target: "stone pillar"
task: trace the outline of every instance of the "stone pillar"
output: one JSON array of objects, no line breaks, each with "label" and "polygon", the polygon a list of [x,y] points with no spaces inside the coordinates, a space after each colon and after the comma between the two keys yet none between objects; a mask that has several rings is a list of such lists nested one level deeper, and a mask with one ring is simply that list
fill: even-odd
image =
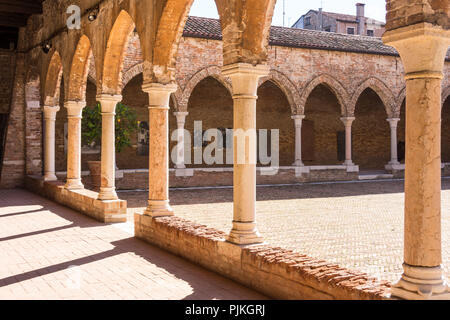
[{"label": "stone pillar", "polygon": [[43,110],[44,120],[44,177],[43,177],[45,181],[56,181],[57,179],[55,172],[55,129],[56,115],[60,108],[59,106],[44,106]]},{"label": "stone pillar", "polygon": [[305,117],[304,115],[295,115],[291,117],[294,121],[295,127],[295,161],[292,166],[304,166],[304,165],[302,161],[302,130],[302,122]]},{"label": "stone pillar", "polygon": [[184,136],[185,121],[187,114],[188,116],[188,112],[174,112],[174,116],[175,115],[177,119],[178,135],[178,143],[177,156],[175,168],[178,169],[184,169],[186,168],[185,163],[185,157]]},{"label": "stone pillar", "polygon": [[[233,243],[240,244],[247,244],[262,243],[262,238],[257,230],[255,218],[256,214],[256,155],[257,151],[256,140],[256,114],[257,88],[259,78],[269,74],[269,67],[265,65],[259,65],[255,66],[243,63],[239,63],[231,65],[224,66],[222,70],[223,75],[231,78],[233,90],[234,116],[234,201],[233,227],[227,240]],[[248,145],[244,145],[243,141],[248,141]]]},{"label": "stone pillar", "polygon": [[391,131],[391,161],[387,164],[391,166],[398,165],[399,165],[397,150],[397,128],[398,122],[401,120],[398,118],[390,118],[386,120],[389,122],[389,123]]},{"label": "stone pillar", "polygon": [[115,188],[115,112],[116,106],[122,99],[122,95],[114,95],[102,94],[97,96],[97,101],[101,104],[102,120],[101,158],[101,183],[98,198],[100,200],[117,200],[118,198]]},{"label": "stone pillar", "polygon": [[149,94],[149,190],[149,195],[148,206],[144,214],[154,217],[173,215],[173,210],[170,205],[169,200],[169,123],[168,116],[170,95],[177,90],[177,86],[173,84],[164,85],[156,83],[147,83],[142,86],[142,90]]},{"label": "stone pillar", "polygon": [[352,160],[352,124],[355,119],[354,117],[345,117],[341,118],[341,120],[344,124],[345,128],[345,134],[346,138],[345,147],[346,161],[345,159],[344,165],[351,166],[355,165],[354,164]]},{"label": "stone pillar", "polygon": [[67,110],[68,122],[68,135],[67,158],[67,175],[66,188],[70,190],[83,189],[84,187],[81,181],[81,125],[82,111],[86,104],[85,101],[68,101],[64,103]]},{"label": "stone pillar", "polygon": [[405,170],[405,210],[404,233],[404,272],[399,282],[392,287],[392,296],[407,299],[450,299],[449,289],[443,277],[443,272],[441,250],[441,83],[443,76],[444,59],[450,42],[450,30],[444,30],[427,23],[421,23],[389,31],[383,37],[384,42],[396,48],[400,55],[405,69],[406,77],[406,145]]}]

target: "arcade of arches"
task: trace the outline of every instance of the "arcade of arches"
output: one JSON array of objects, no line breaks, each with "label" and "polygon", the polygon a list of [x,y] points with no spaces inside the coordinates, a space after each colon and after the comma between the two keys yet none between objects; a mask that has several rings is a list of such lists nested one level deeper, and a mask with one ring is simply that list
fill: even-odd
[{"label": "arcade of arches", "polygon": [[[135,236],[145,240],[277,298],[310,298],[379,299],[391,296],[408,299],[450,299],[450,292],[443,276],[441,249],[441,175],[449,173],[450,151],[450,62],[447,53],[450,42],[450,7],[445,1],[387,0],[387,31],[382,39],[351,36],[275,27],[270,28],[275,0],[215,0],[221,20],[187,17],[192,0],[100,0],[98,19],[90,22],[86,14],[81,17],[81,29],[64,31],[68,1],[46,0],[43,15],[33,15],[20,34],[8,130],[0,184],[8,188],[22,186],[104,222],[122,222],[127,220],[127,202],[120,199],[116,190],[122,188],[148,188],[148,208],[134,217]],[[403,276],[392,288],[366,277],[356,286],[362,275],[316,261],[321,270],[317,275],[302,256],[264,244],[256,223],[256,183],[289,183],[316,181],[355,180],[365,171],[387,171],[393,177],[405,177],[405,231]],[[194,121],[202,121],[202,129],[279,129],[279,172],[274,175],[265,174],[275,168],[260,168],[250,160],[258,150],[257,144],[248,144],[244,150],[244,163],[206,165],[188,163],[196,150],[177,150],[177,164],[171,161],[170,156],[177,143],[171,139],[174,129],[194,130]],[[170,205],[169,186],[217,185],[234,185],[232,230],[226,234],[178,218]],[[115,152],[115,108],[119,101],[136,111],[140,127],[130,146],[120,153]],[[82,109],[93,107],[97,101],[101,104],[102,130],[101,147],[93,148],[81,145]],[[101,161],[99,189],[91,190],[88,161]],[[77,1],[84,13],[94,8],[93,1]],[[320,48],[313,41],[332,37],[332,41]],[[236,133],[233,146],[236,160],[240,135]],[[189,137],[178,132],[177,141],[187,141]],[[48,53],[41,49],[44,43],[52,43]],[[274,251],[282,260],[273,262]]]}]

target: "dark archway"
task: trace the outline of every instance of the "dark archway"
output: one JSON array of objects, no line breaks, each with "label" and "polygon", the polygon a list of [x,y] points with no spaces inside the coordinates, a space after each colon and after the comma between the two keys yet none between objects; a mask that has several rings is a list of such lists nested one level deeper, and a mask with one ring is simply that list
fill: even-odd
[{"label": "dark archway", "polygon": [[341,107],[335,94],[331,91],[327,85],[319,84],[311,93],[306,101],[305,110],[305,116],[302,127],[302,158],[305,165],[331,165],[342,164],[345,159],[345,131],[344,126],[341,120]]},{"label": "dark archway", "polygon": [[[257,113],[257,129],[267,129],[269,132],[271,128],[279,130],[279,166],[291,166],[295,159],[295,133],[294,122],[291,118],[292,114],[289,102],[286,96],[280,88],[270,80],[265,82],[258,88]],[[268,132],[268,145],[270,145],[270,136]]]},{"label": "dark archway", "polygon": [[352,127],[353,153],[353,162],[360,166],[360,170],[369,169],[373,169],[384,170],[385,165],[390,161],[390,127],[387,118],[386,110],[384,105],[377,93],[370,88],[366,88],[361,94],[357,101],[355,109],[355,120]]}]

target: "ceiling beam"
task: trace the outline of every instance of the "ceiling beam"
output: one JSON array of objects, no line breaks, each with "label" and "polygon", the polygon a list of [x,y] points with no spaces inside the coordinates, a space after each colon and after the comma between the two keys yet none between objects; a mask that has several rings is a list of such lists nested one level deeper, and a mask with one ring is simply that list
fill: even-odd
[{"label": "ceiling beam", "polygon": [[20,14],[6,13],[0,12],[0,26],[7,27],[13,27],[17,28],[26,26],[29,15]]},{"label": "ceiling beam", "polygon": [[0,12],[14,13],[27,14],[29,15],[34,14],[41,14],[42,12],[42,4],[38,1],[13,0],[0,0]]}]

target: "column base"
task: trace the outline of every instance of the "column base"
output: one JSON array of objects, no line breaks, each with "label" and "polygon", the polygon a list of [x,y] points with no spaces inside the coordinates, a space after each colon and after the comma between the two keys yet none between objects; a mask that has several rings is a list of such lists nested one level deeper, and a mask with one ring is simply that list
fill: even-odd
[{"label": "column base", "polygon": [[293,166],[301,167],[305,165],[304,164],[301,160],[296,160],[293,164]]},{"label": "column base", "polygon": [[100,187],[100,189],[99,194],[97,199],[102,201],[113,200],[118,200],[118,198],[115,188],[108,188]]},{"label": "column base", "polygon": [[67,179],[65,186],[66,189],[71,190],[77,190],[84,189],[84,185],[82,184],[81,179]]},{"label": "column base", "polygon": [[393,286],[391,295],[393,298],[397,298],[411,300],[450,300],[450,290],[443,277],[443,271],[442,266],[434,267],[421,267],[408,265],[404,263],[403,266],[404,272],[399,282]]},{"label": "column base", "polygon": [[354,166],[355,165],[352,160],[345,160],[345,163],[344,161],[343,165],[350,166]]},{"label": "column base", "polygon": [[174,212],[170,205],[169,200],[149,200],[148,202],[148,206],[144,214],[153,217],[173,216]]},{"label": "column base", "polygon": [[43,175],[43,180],[46,181],[56,181],[58,180],[56,175],[53,173],[45,173],[44,177]]},{"label": "column base", "polygon": [[259,233],[256,228],[256,224],[253,222],[239,222],[233,221],[233,227],[229,235],[226,240],[229,242],[240,245],[258,244],[264,242],[262,237]]}]

